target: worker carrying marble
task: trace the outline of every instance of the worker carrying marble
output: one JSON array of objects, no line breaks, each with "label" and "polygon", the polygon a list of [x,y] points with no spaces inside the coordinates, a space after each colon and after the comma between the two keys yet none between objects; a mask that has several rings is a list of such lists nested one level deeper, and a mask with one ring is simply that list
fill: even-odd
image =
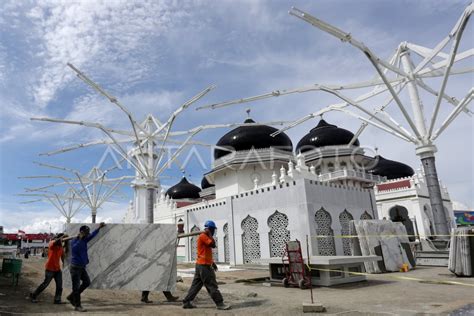
[{"label": "worker carrying marble", "polygon": [[209,220],[206,221],[204,226],[205,228],[204,232],[200,234],[197,240],[197,258],[195,268],[195,275],[187,295],[183,301],[183,308],[187,309],[197,307],[191,303],[204,285],[219,310],[228,310],[232,306],[225,304],[222,296],[218,288],[215,271],[217,271],[217,266],[214,261],[212,255],[212,248],[217,247],[213,237],[217,227],[213,221]]},{"label": "worker carrying marble", "polygon": [[54,304],[61,304],[62,286],[62,276],[61,265],[60,261],[64,262],[64,253],[63,242],[64,242],[75,237],[69,237],[63,233],[59,233],[49,242],[48,247],[48,258],[45,265],[45,279],[38,287],[35,291],[29,294],[31,302],[37,303],[37,298],[49,285],[54,278],[56,287],[54,299]]},{"label": "worker carrying marble", "polygon": [[70,271],[72,283],[72,293],[67,296],[67,300],[75,307],[75,311],[83,312],[87,311],[81,306],[81,294],[91,283],[86,267],[89,262],[88,253],[88,242],[94,238],[105,225],[102,221],[97,229],[90,233],[90,229],[87,225],[80,226],[79,233],[76,238],[72,239],[71,244],[71,254]]}]

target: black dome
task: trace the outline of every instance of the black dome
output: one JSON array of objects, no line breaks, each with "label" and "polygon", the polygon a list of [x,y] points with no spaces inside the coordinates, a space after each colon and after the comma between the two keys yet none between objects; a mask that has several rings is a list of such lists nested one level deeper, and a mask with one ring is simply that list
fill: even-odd
[{"label": "black dome", "polygon": [[378,159],[377,165],[368,171],[378,176],[387,177],[388,180],[395,179],[406,177],[410,177],[414,175],[414,170],[409,166],[403,163],[391,160],[386,159],[379,155],[378,155],[373,158],[376,160]]},{"label": "black dome", "polygon": [[214,184],[210,184],[207,179],[208,178],[204,177],[203,178],[201,182],[201,187],[203,190],[209,188],[209,187],[213,187],[215,186]]},{"label": "black dome", "polygon": [[[278,130],[270,126],[262,125],[258,126],[241,126],[232,130],[226,134],[218,141],[216,145],[227,148],[233,151],[248,150],[253,148],[257,149],[273,147],[287,151],[292,153],[293,146],[290,138],[285,133],[281,133],[274,137],[269,135]],[[214,158],[217,159],[231,153],[228,151],[215,149],[214,154]],[[249,118],[244,121],[244,123],[254,123],[256,122]]]},{"label": "black dome", "polygon": [[191,183],[190,184],[186,178],[187,177],[183,177],[181,181],[167,190],[166,195],[173,199],[195,199],[200,198],[199,192],[201,192],[201,189],[195,185]]},{"label": "black dome", "polygon": [[[296,147],[296,153],[309,151],[317,147],[331,146],[340,145],[348,145],[354,136],[352,132],[328,123],[325,120],[321,119],[316,127],[315,127],[299,141]],[[357,138],[353,145],[355,146],[359,146],[359,142]]]}]

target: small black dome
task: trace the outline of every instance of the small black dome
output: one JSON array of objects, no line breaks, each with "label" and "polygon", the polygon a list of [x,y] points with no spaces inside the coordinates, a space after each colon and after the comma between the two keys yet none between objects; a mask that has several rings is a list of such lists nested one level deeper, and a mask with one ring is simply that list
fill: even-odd
[{"label": "small black dome", "polygon": [[373,174],[385,177],[389,180],[407,177],[410,177],[414,175],[414,170],[409,166],[403,163],[391,160],[386,159],[379,155],[378,155],[373,158],[377,161],[378,158],[377,164],[369,171]]},{"label": "small black dome", "polygon": [[[269,135],[278,130],[270,126],[262,125],[257,126],[240,126],[223,135],[216,145],[222,147],[227,148],[232,151],[249,150],[253,148],[257,149],[273,147],[290,152],[293,152],[293,146],[290,138],[285,133],[281,133],[274,137]],[[214,154],[214,158],[217,159],[231,153],[228,151],[219,149],[215,149]],[[244,121],[244,123],[254,123],[256,122],[249,118]]]},{"label": "small black dome", "polygon": [[166,191],[166,195],[173,199],[196,199],[200,198],[199,192],[201,192],[201,189],[195,185],[191,183],[190,184],[186,178],[187,177],[183,177],[181,181],[175,185],[171,187]]},{"label": "small black dome", "polygon": [[[315,127],[299,141],[296,147],[296,152],[306,152],[318,147],[341,145],[348,145],[354,136],[354,134],[347,130],[328,123],[325,120],[321,119],[316,127]],[[359,142],[357,138],[353,145],[354,146],[359,146]]]},{"label": "small black dome", "polygon": [[203,178],[201,182],[201,187],[203,190],[209,188],[209,187],[213,187],[215,186],[214,184],[210,184],[207,179],[208,178],[204,177]]}]

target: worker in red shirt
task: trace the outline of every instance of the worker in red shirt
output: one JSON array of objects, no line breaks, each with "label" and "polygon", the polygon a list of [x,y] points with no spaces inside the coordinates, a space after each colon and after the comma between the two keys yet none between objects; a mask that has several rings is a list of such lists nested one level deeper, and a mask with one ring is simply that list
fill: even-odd
[{"label": "worker in red shirt", "polygon": [[30,298],[32,303],[37,303],[37,298],[39,294],[47,288],[53,278],[55,280],[56,288],[54,299],[54,304],[61,304],[62,286],[62,273],[60,264],[60,260],[64,262],[64,256],[63,241],[70,239],[62,233],[55,236],[49,243],[48,248],[48,258],[45,265],[45,278],[43,282],[38,287],[34,292],[30,293]]},{"label": "worker in red shirt", "polygon": [[217,271],[217,266],[213,260],[212,255],[212,248],[217,247],[213,236],[216,230],[216,225],[213,221],[209,220],[204,223],[205,231],[199,235],[197,242],[197,259],[195,267],[195,275],[187,295],[183,301],[183,308],[187,309],[197,307],[191,303],[204,285],[219,310],[227,310],[231,308],[231,306],[224,303],[223,298],[218,288],[215,271]]}]

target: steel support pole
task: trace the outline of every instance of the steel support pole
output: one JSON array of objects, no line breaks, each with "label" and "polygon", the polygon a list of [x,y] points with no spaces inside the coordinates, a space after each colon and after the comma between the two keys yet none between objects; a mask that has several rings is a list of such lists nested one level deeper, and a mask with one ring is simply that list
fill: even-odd
[{"label": "steel support pole", "polygon": [[92,219],[92,223],[96,223],[96,216],[97,210],[94,208],[92,208],[91,211]]},{"label": "steel support pole", "polygon": [[[441,189],[437,173],[434,154],[437,148],[433,145],[431,146],[424,146],[420,148],[417,148],[417,153],[420,157],[422,162],[424,172],[433,215],[435,230],[436,235],[449,235],[450,231],[450,225],[448,225],[448,217],[445,211],[442,198]],[[444,236],[437,239],[444,239],[448,237]]]}]

